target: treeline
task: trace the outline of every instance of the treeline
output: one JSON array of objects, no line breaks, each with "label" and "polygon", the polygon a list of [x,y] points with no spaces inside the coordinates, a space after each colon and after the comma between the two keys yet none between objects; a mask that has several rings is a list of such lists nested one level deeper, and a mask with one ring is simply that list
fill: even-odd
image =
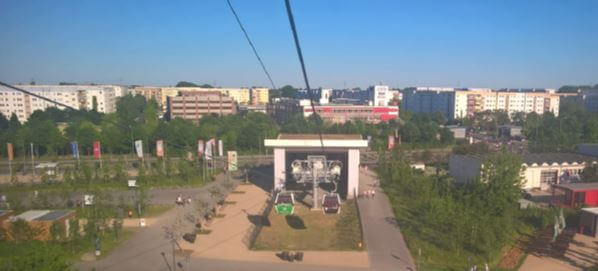
[{"label": "treeline", "polygon": [[[180,119],[166,121],[161,118],[157,103],[152,100],[146,101],[144,97],[128,95],[118,99],[116,113],[104,114],[93,111],[83,111],[61,110],[54,108],[34,112],[25,124],[21,124],[14,114],[9,120],[0,114],[0,149],[3,156],[7,156],[6,143],[13,143],[15,157],[30,156],[32,147],[35,155],[67,155],[72,153],[68,142],[77,141],[80,155],[91,155],[93,151],[93,141],[100,141],[102,153],[125,154],[133,152],[133,141],[142,140],[144,153],[154,153],[156,140],[164,139],[166,156],[179,156],[189,152],[196,153],[198,140],[206,140],[214,138],[223,140],[225,150],[236,150],[242,153],[264,153],[263,139],[274,138],[281,132],[288,133],[318,133],[321,121],[314,117],[304,118],[300,113],[288,121],[279,125],[267,114],[250,112],[244,115],[231,115],[223,116],[209,115],[202,118],[199,125],[188,120]],[[399,134],[404,144],[417,147],[433,147],[449,145],[455,143],[451,132],[441,126],[446,121],[438,114],[413,114],[402,112],[400,120],[371,124],[361,121],[349,122],[341,124],[322,123],[323,133],[342,133],[359,134],[372,139],[371,146],[377,149],[386,147],[388,135]]]},{"label": "treeline", "polygon": [[470,127],[476,132],[483,132],[492,136],[497,136],[499,127],[503,125],[509,124],[521,126],[523,135],[529,140],[528,146],[530,151],[535,152],[556,152],[573,151],[578,144],[583,143],[598,143],[598,114],[588,112],[585,108],[574,102],[570,101],[561,101],[558,117],[550,112],[540,115],[534,112],[526,114],[522,112],[516,112],[510,118],[505,111],[489,111],[479,112],[470,118],[455,121],[456,123]]},{"label": "treeline", "polygon": [[498,153],[488,158],[484,164],[483,181],[478,179],[469,184],[459,186],[450,181],[449,177],[436,174],[436,176],[427,176],[411,168],[410,159],[406,153],[398,150],[392,153],[392,158],[380,162],[378,172],[382,184],[391,201],[399,225],[414,256],[420,248],[424,266],[460,269],[465,266],[468,257],[472,257],[473,263],[496,262],[503,248],[515,241],[522,232],[531,232],[535,228],[545,228],[551,220],[550,213],[534,209],[530,210],[519,210],[517,201],[521,198],[520,185],[520,174],[521,162],[518,156],[507,152]]},{"label": "treeline", "polygon": [[8,120],[0,114],[0,148],[5,158],[7,154],[6,143],[13,143],[15,156],[30,155],[32,143],[35,155],[64,155],[71,154],[69,142],[78,141],[80,155],[91,155],[93,151],[93,141],[100,141],[102,153],[121,154],[133,152],[133,141],[142,139],[144,153],[155,152],[155,140],[163,139],[166,145],[165,150],[168,156],[181,155],[187,152],[196,153],[198,139],[207,140],[211,138],[223,139],[225,149],[253,152],[263,149],[263,139],[275,137],[278,133],[278,125],[267,115],[260,113],[249,113],[245,115],[233,115],[220,117],[211,115],[202,118],[200,126],[188,120],[178,119],[168,121],[162,120],[155,100],[147,101],[141,96],[126,95],[118,100],[116,113],[104,114],[93,111],[82,111],[60,110],[53,108],[43,111],[35,111],[25,124],[21,124],[14,115]]},{"label": "treeline", "polygon": [[552,152],[573,151],[578,144],[583,143],[598,143],[598,114],[587,112],[584,108],[573,102],[562,102],[558,118],[551,113],[547,113],[540,115],[533,113],[527,114],[523,120],[523,133],[529,140],[528,146],[530,151],[537,152]]}]

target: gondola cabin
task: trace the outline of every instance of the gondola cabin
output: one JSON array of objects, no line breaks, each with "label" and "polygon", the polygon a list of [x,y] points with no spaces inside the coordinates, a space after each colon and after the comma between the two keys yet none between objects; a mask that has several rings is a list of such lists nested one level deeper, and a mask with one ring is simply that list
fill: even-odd
[{"label": "gondola cabin", "polygon": [[340,197],[338,193],[331,193],[323,196],[322,203],[322,207],[325,214],[336,214],[340,213],[341,207],[341,202]]},{"label": "gondola cabin", "polygon": [[293,214],[295,201],[293,193],[286,193],[282,192],[284,193],[278,193],[276,196],[274,204],[275,204],[275,209],[278,214],[289,215]]}]

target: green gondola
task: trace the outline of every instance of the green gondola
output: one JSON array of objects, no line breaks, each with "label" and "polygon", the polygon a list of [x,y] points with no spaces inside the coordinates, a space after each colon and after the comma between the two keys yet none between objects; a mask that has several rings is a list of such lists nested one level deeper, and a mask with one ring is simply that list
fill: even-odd
[{"label": "green gondola", "polygon": [[285,215],[289,215],[293,214],[294,210],[294,206],[295,202],[293,193],[289,193],[281,192],[276,195],[275,204],[275,211],[279,214]]}]

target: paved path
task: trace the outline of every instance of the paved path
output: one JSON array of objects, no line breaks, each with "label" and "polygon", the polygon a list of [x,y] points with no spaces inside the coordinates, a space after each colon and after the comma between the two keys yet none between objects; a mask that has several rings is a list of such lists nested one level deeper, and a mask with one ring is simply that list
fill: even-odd
[{"label": "paved path", "polygon": [[522,265],[519,270],[523,271],[544,270],[553,270],[580,271],[584,269],[598,264],[598,241],[592,237],[580,234],[575,234],[563,256],[557,258],[545,255],[539,255],[536,253],[529,254]]},{"label": "paved path", "polygon": [[[141,229],[130,239],[126,241],[112,252],[107,258],[93,262],[77,262],[74,267],[80,270],[90,270],[94,268],[97,270],[168,270],[160,253],[165,252],[169,259],[172,260],[172,250],[171,243],[165,237],[165,232],[162,226],[169,226],[176,220],[177,216],[182,216],[183,212],[183,207],[176,207],[156,218],[152,222],[148,227]],[[214,186],[219,185],[218,181],[207,184],[201,188],[182,190],[184,195],[195,198],[200,197],[206,199],[210,198],[208,190]],[[157,198],[165,203],[173,203],[177,193],[179,193],[179,189],[174,189],[164,192],[159,192]],[[225,176],[219,176],[220,180]]]},{"label": "paved path", "polygon": [[415,270],[414,262],[401,233],[395,222],[394,217],[388,198],[379,187],[373,186],[378,182],[375,173],[368,171],[360,170],[360,192],[372,189],[376,189],[376,196],[373,198],[361,198],[359,201],[359,208],[363,223],[365,240],[368,251],[372,269],[377,271],[392,270]]}]

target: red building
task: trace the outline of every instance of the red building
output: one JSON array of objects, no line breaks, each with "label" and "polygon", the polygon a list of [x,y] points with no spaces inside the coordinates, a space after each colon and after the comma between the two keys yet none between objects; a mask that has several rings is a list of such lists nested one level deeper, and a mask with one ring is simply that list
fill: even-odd
[{"label": "red building", "polygon": [[[344,123],[348,121],[352,121],[361,120],[368,123],[376,123],[388,121],[392,119],[397,119],[399,114],[399,110],[398,106],[379,106],[357,105],[316,105],[315,109],[319,116],[325,121],[333,123]],[[313,114],[312,108],[308,106],[304,106],[304,116],[307,117]]]},{"label": "red building", "polygon": [[568,184],[559,184],[553,186],[553,203],[558,206],[568,207],[572,207],[572,208],[584,205],[591,206],[598,206],[598,183],[572,183]]}]

